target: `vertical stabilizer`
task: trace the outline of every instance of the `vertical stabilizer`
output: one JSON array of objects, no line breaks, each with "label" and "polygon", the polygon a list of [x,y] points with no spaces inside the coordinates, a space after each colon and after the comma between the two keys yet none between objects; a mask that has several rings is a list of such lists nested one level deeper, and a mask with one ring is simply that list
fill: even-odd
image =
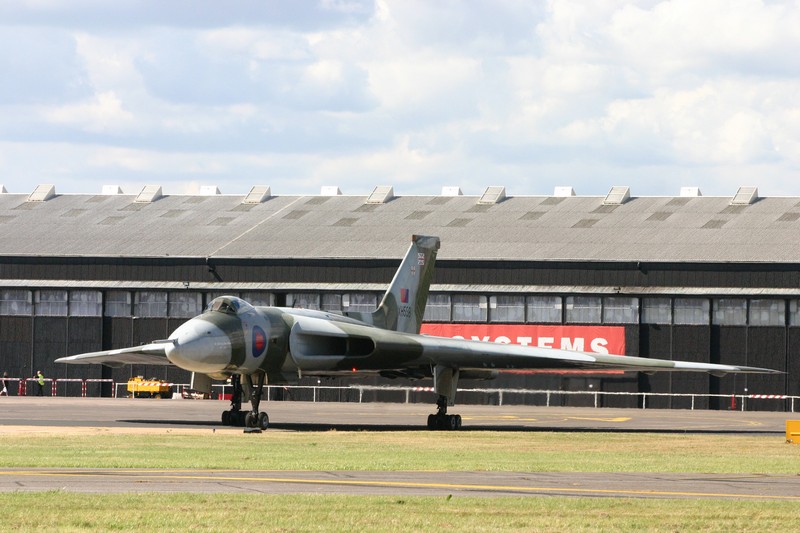
[{"label": "vertical stabilizer", "polygon": [[410,247],[380,303],[376,311],[372,313],[345,313],[349,316],[381,328],[410,333],[419,333],[431,283],[437,252],[440,246],[439,237],[414,235]]}]

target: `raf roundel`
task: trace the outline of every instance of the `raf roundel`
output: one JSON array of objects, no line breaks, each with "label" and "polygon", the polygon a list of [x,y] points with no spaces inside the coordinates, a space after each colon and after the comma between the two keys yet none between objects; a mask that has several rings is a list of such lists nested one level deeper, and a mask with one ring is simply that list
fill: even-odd
[{"label": "raf roundel", "polygon": [[252,344],[253,356],[256,358],[260,357],[265,351],[267,344],[267,338],[265,333],[263,329],[258,326],[254,326],[253,329]]}]

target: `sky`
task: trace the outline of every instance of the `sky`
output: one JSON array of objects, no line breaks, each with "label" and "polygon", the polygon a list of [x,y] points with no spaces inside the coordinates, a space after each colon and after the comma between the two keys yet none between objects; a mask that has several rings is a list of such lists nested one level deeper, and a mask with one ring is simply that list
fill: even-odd
[{"label": "sky", "polygon": [[194,194],[203,186],[217,186],[223,194],[246,194],[253,185],[269,185],[273,195],[319,194],[323,187],[337,186],[344,194],[367,195],[377,185],[392,185],[396,195],[437,195],[446,187],[459,186],[464,194],[479,195],[489,186],[504,185],[508,195],[552,195],[555,187],[570,186],[580,195],[605,195],[613,185],[629,185],[633,196],[676,196],[684,186],[698,187],[705,196],[732,196],[741,185],[757,185],[760,196],[800,196],[800,0],[591,0],[272,0],[219,2],[206,0],[0,0],[0,183],[10,193],[30,193],[38,184],[54,184],[58,193],[99,193],[105,185],[119,185],[126,194],[136,194],[147,184],[161,185],[165,194]]}]

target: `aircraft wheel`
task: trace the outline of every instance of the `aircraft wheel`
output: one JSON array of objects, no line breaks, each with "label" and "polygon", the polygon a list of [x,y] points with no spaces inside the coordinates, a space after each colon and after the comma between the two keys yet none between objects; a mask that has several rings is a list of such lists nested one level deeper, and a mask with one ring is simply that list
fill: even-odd
[{"label": "aircraft wheel", "polygon": [[257,423],[257,427],[258,427],[263,430],[264,430],[268,429],[269,423],[269,418],[267,413],[265,412],[261,412],[258,416]]},{"label": "aircraft wheel", "polygon": [[232,426],[232,420],[231,411],[223,411],[222,413],[221,420],[222,424],[226,426]]},{"label": "aircraft wheel", "polygon": [[446,429],[450,430],[454,430],[458,429],[457,424],[458,421],[455,415],[448,415],[446,419],[445,418]]},{"label": "aircraft wheel", "polygon": [[243,427],[245,423],[245,412],[241,411],[226,411],[229,423],[225,425],[229,425],[235,427]]},{"label": "aircraft wheel", "polygon": [[462,419],[460,415],[452,415],[432,414],[428,416],[427,423],[427,428],[430,430],[459,430],[462,426]]},{"label": "aircraft wheel", "polygon": [[244,418],[244,426],[250,428],[257,427],[258,421],[258,415],[253,413],[252,411],[248,411]]}]

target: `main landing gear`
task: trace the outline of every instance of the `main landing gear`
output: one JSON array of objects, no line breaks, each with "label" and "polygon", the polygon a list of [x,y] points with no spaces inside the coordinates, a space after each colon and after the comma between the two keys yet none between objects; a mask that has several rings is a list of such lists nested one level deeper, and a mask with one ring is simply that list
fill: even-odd
[{"label": "main landing gear", "polygon": [[462,420],[460,415],[448,415],[447,412],[448,405],[453,405],[457,390],[457,383],[460,373],[458,368],[449,367],[442,365],[436,365],[433,370],[434,391],[438,394],[437,403],[437,413],[429,415],[427,422],[428,429],[433,430],[457,430],[461,428]]},{"label": "main landing gear", "polygon": [[448,400],[446,396],[440,395],[437,400],[437,413],[428,416],[427,425],[428,429],[433,430],[457,430],[461,428],[462,420],[460,415],[448,415],[447,412]]},{"label": "main landing gear", "polygon": [[241,411],[243,391],[241,384],[241,376],[237,374],[231,375],[231,382],[233,389],[231,400],[231,409],[222,413],[222,424],[227,426],[242,427],[248,428],[244,431],[257,431],[266,430],[269,425],[269,418],[266,412],[259,412],[261,397],[266,376],[263,372],[256,375],[256,382],[254,386],[251,374],[247,376],[248,383],[250,391],[250,397],[251,411]]}]

